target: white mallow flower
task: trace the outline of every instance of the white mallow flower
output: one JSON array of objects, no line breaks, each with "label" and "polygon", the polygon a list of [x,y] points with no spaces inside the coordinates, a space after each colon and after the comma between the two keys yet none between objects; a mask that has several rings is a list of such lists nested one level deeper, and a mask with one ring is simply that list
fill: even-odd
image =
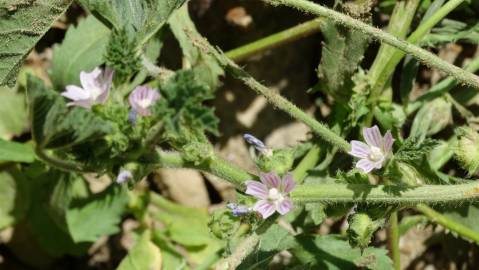
[{"label": "white mallow flower", "polygon": [[106,69],[102,71],[99,67],[90,72],[80,71],[80,77],[81,87],[74,85],[66,85],[66,91],[62,92],[61,95],[71,100],[72,101],[66,104],[69,106],[76,106],[83,107],[88,109],[97,104],[103,104],[107,100],[112,81],[113,73],[112,69]]},{"label": "white mallow flower", "polygon": [[259,212],[262,216],[264,220],[276,212],[277,212],[283,215],[289,212],[293,208],[293,204],[288,195],[295,187],[295,182],[292,175],[288,173],[281,179],[275,172],[268,173],[260,173],[260,182],[252,180],[246,182],[247,189],[246,189],[245,193],[253,196],[258,199],[252,210]]},{"label": "white mallow flower", "polygon": [[158,91],[147,86],[139,86],[134,89],[129,96],[129,103],[132,108],[138,115],[143,116],[147,116],[151,114],[150,107],[156,103],[161,96]]},{"label": "white mallow flower", "polygon": [[348,154],[361,159],[356,163],[356,167],[362,170],[363,172],[368,173],[374,169],[378,169],[382,168],[387,159],[392,152],[392,147],[394,140],[390,131],[388,130],[383,138],[380,131],[376,125],[372,127],[363,129],[363,136],[366,142],[366,143],[359,141],[355,140],[351,141],[351,150]]}]

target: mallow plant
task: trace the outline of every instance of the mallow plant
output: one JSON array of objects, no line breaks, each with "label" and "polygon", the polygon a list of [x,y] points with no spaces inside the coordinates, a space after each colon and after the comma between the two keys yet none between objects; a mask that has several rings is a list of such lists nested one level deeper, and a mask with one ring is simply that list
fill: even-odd
[{"label": "mallow plant", "polygon": [[[2,195],[7,202],[0,209],[0,229],[21,225],[50,258],[68,255],[80,256],[102,237],[119,233],[125,217],[136,219],[135,242],[119,265],[119,269],[263,269],[273,264],[286,269],[400,269],[399,237],[417,224],[437,224],[457,237],[479,244],[479,228],[467,219],[478,219],[476,206],[479,196],[479,138],[476,113],[469,107],[474,97],[463,92],[479,90],[479,77],[473,74],[479,67],[479,58],[473,57],[462,67],[451,64],[434,53],[445,43],[464,42],[478,50],[477,10],[468,1],[386,1],[378,6],[372,1],[336,1],[333,7],[305,0],[261,0],[272,8],[286,6],[318,18],[227,52],[211,44],[197,30],[188,13],[188,3],[183,0],[80,0],[76,2],[86,13],[76,26],[70,25],[62,42],[53,47],[51,67],[47,75],[40,77],[22,66],[23,59],[48,29],[71,5],[72,1],[44,0],[0,6],[0,37],[5,41],[0,48],[0,81],[6,96],[25,95],[28,106],[27,140],[14,140],[10,137],[0,141]],[[242,166],[221,157],[213,144],[222,133],[212,103],[225,75],[230,76],[265,98],[275,109],[310,127],[309,140],[282,148],[270,147],[246,130],[244,136],[257,171],[247,171]],[[313,114],[300,108],[250,75],[239,63],[250,56],[298,38],[320,32],[323,46],[315,83],[306,91],[330,112]],[[236,197],[210,212],[173,203],[140,183],[162,168],[189,168],[213,175],[235,187]],[[167,33],[171,33],[181,48],[182,67],[174,70],[166,68],[159,57]],[[422,64],[444,76],[419,95],[411,95]],[[476,14],[476,22],[455,22],[456,32],[450,32],[450,12]],[[85,178],[105,176],[111,180],[104,190],[93,194]],[[318,233],[326,219],[342,221],[344,229],[328,234]],[[381,29],[371,20],[374,12],[389,14],[388,25]],[[455,219],[455,207],[467,208],[471,216]],[[379,229],[387,232],[388,246],[374,238]],[[374,55],[369,63],[362,63],[365,56]]]}]

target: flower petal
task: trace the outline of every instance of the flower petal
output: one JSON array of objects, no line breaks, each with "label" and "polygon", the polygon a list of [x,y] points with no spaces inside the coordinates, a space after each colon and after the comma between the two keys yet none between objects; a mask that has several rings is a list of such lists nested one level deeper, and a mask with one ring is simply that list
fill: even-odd
[{"label": "flower petal", "polygon": [[293,204],[291,200],[289,198],[285,198],[282,202],[278,204],[276,208],[277,212],[283,215],[287,213],[293,208]]},{"label": "flower petal", "polygon": [[100,87],[97,80],[98,77],[101,73],[101,69],[97,68],[90,72],[81,71],[80,74],[80,81],[82,86],[86,91],[90,92],[91,89],[98,88]]},{"label": "flower petal", "polygon": [[108,97],[109,93],[109,88],[105,89],[104,90],[97,98],[96,101],[97,104],[101,104],[105,103]]},{"label": "flower petal", "polygon": [[271,173],[260,173],[260,180],[269,188],[273,188],[280,189],[281,181],[280,177],[275,173],[273,172],[269,172]]},{"label": "flower petal", "polygon": [[383,140],[382,137],[381,133],[378,127],[376,125],[370,128],[364,128],[363,131],[363,136],[368,145],[373,146],[380,148],[383,146],[382,141]]},{"label": "flower petal", "polygon": [[394,142],[394,140],[393,138],[390,130],[388,130],[385,135],[383,141],[384,143],[383,147],[384,153],[386,155],[392,151],[392,146]]},{"label": "flower petal", "polygon": [[118,175],[116,179],[116,183],[121,184],[128,181],[129,180],[133,178],[131,171],[127,170],[121,170]]},{"label": "flower petal", "polygon": [[375,168],[377,164],[367,159],[360,159],[356,164],[356,168],[360,169],[361,170],[365,173],[369,173],[370,172]]},{"label": "flower petal", "polygon": [[247,188],[245,192],[246,194],[251,195],[257,198],[261,199],[265,199],[268,197],[268,193],[269,191],[267,187],[264,184],[257,181],[255,181],[249,180],[251,181],[246,181],[246,184]]},{"label": "flower petal", "polygon": [[366,144],[360,141],[352,140],[351,143],[351,152],[350,150],[349,154],[355,157],[362,158],[366,158],[369,156],[370,152],[370,147]]},{"label": "flower petal", "polygon": [[263,219],[265,219],[272,215],[275,211],[275,207],[274,204],[269,202],[265,200],[260,200],[254,205],[253,210],[258,212],[262,215]]},{"label": "flower petal", "polygon": [[288,193],[292,191],[295,187],[296,185],[296,183],[294,179],[292,174],[291,173],[287,173],[283,178],[282,188],[283,188],[282,192]]},{"label": "flower petal", "polygon": [[83,89],[77,86],[73,85],[69,85],[67,86],[66,87],[66,91],[62,92],[61,95],[69,99],[74,100],[87,99],[89,98],[89,94]]}]

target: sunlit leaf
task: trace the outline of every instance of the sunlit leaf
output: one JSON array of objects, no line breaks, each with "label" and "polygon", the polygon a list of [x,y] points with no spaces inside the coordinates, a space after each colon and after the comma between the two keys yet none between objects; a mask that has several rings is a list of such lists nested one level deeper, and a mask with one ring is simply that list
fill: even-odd
[{"label": "sunlit leaf", "polygon": [[71,4],[72,0],[40,0],[36,1],[10,1],[10,3],[0,3],[0,40],[2,40],[0,48],[0,85],[8,84],[13,85],[22,62],[30,51],[50,27],[67,8]]}]

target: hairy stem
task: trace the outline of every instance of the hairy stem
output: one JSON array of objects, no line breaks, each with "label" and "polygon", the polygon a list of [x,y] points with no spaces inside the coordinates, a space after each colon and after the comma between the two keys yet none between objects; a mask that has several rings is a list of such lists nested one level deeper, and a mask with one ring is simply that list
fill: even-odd
[{"label": "hairy stem", "polygon": [[264,51],[299,39],[316,33],[320,31],[320,27],[321,19],[314,19],[298,25],[285,30],[255,41],[240,47],[236,48],[225,53],[227,57],[234,61],[241,61],[253,55]]},{"label": "hairy stem", "polygon": [[[316,202],[331,203],[370,203],[394,205],[414,205],[420,203],[430,204],[453,203],[461,201],[474,200],[479,199],[479,181],[471,181],[470,183],[454,185],[426,185],[415,187],[402,187],[390,185],[346,184],[317,184],[299,185],[291,192],[291,198],[298,203]],[[238,189],[243,190],[244,186],[244,181],[258,177],[218,157],[214,157],[209,163],[195,164],[186,160],[180,153],[167,151],[158,150],[156,159],[154,161],[157,166],[173,168],[191,168],[200,170],[211,173],[226,180],[235,185]]]},{"label": "hairy stem", "polygon": [[418,204],[416,207],[417,210],[427,216],[431,220],[439,224],[453,232],[457,233],[459,235],[464,238],[472,240],[479,244],[479,234],[475,231],[445,216],[424,204]]},{"label": "hairy stem", "polygon": [[[449,1],[421,23],[417,29],[406,39],[406,42],[413,44],[417,44],[430,30],[448,14],[465,0],[451,0]],[[384,81],[388,80],[391,77],[394,70],[397,65],[405,55],[404,51],[398,50],[394,50],[392,54],[389,57],[387,61],[385,61],[386,65],[379,71],[380,75],[373,81],[372,96],[374,102],[384,86]]]},{"label": "hairy stem", "polygon": [[369,203],[395,205],[413,205],[419,203],[431,204],[452,203],[469,200],[479,200],[479,181],[471,181],[470,183],[453,185],[426,185],[414,187],[404,187],[388,185],[350,184],[315,184],[301,185],[291,192],[291,197],[294,201],[302,203],[314,202],[333,203]]},{"label": "hairy stem", "polygon": [[35,147],[35,152],[38,158],[47,164],[57,169],[68,172],[74,171],[75,172],[88,172],[88,171],[84,166],[84,165],[76,162],[58,158],[53,156],[46,153],[45,150],[38,147]]},{"label": "hairy stem", "polygon": [[395,211],[391,214],[389,221],[388,236],[388,241],[390,253],[390,255],[393,261],[393,265],[395,270],[400,270],[400,257],[399,240],[400,234],[399,236],[398,219],[398,213],[399,212]]},{"label": "hairy stem", "polygon": [[[432,100],[445,94],[458,85],[458,81],[453,77],[448,77],[431,87],[427,92],[420,96],[408,106],[407,111],[408,115],[414,112],[422,106],[426,102]],[[477,72],[479,69],[479,56],[465,66],[465,70],[472,72]]]},{"label": "hairy stem", "polygon": [[337,134],[332,131],[326,126],[315,119],[297,107],[297,106],[290,102],[279,94],[263,85],[257,81],[250,75],[227,57],[216,49],[203,38],[196,37],[194,41],[195,46],[199,47],[203,51],[212,55],[216,58],[222,67],[233,76],[241,81],[259,94],[263,95],[271,104],[284,111],[294,118],[308,125],[312,130],[326,141],[346,152],[350,151],[350,144]]},{"label": "hairy stem", "polygon": [[177,152],[158,150],[156,152],[155,164],[161,167],[174,168],[189,168],[196,169],[211,173],[219,177],[224,179],[233,184],[239,189],[243,189],[243,183],[247,180],[256,179],[257,177],[234,165],[219,157],[215,156],[210,160],[199,164],[186,160],[183,155]]},{"label": "hairy stem", "polygon": [[262,0],[268,3],[275,5],[283,5],[295,8],[299,10],[320,16],[323,16],[337,23],[362,32],[370,36],[410,54],[428,66],[436,68],[455,78],[461,82],[472,86],[479,89],[479,77],[447,62],[441,59],[435,55],[417,46],[396,37],[388,33],[343,14],[314,3],[306,0]]}]

